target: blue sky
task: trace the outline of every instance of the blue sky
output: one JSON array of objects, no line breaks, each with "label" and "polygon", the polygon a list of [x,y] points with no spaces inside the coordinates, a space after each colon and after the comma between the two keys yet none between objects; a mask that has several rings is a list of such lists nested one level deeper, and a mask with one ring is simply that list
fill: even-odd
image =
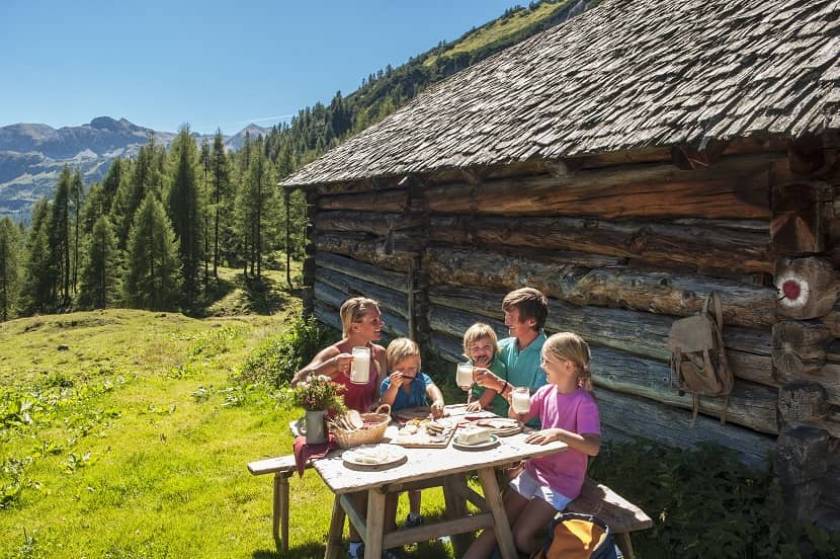
[{"label": "blue sky", "polygon": [[98,116],[124,117],[137,124],[171,132],[187,121],[196,132],[210,133],[218,126],[226,133],[234,133],[251,121],[266,127],[319,100],[328,101],[338,89],[346,94],[360,86],[362,78],[390,63],[395,67],[444,40],[453,40],[470,29],[502,14],[506,8],[528,2],[500,0],[352,0],[319,2],[207,0],[77,1],[0,0],[0,126],[20,122],[39,122],[55,127],[83,124]]}]

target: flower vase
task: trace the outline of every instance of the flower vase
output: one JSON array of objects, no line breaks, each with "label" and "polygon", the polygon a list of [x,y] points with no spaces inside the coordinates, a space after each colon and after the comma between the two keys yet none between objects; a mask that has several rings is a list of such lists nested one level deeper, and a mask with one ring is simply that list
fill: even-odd
[{"label": "flower vase", "polygon": [[305,433],[306,443],[310,445],[321,444],[327,442],[326,414],[327,410],[307,410],[305,413]]}]

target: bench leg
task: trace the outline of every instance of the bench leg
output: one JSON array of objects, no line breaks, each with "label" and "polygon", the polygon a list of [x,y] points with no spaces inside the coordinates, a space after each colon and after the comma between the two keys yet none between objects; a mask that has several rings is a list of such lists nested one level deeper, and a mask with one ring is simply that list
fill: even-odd
[{"label": "bench leg", "polygon": [[288,479],[291,474],[287,472],[278,472],[274,478],[274,499],[273,508],[272,531],[275,542],[282,553],[288,552],[289,509],[289,486]]},{"label": "bench leg", "polygon": [[330,524],[326,549],[325,554],[325,559],[338,559],[342,546],[342,540],[345,516],[345,513],[341,505],[340,496],[336,495],[334,501]]},{"label": "bench leg", "polygon": [[635,556],[630,536],[630,534],[626,532],[622,533],[616,534],[616,542],[623,555],[627,559],[635,559]]}]

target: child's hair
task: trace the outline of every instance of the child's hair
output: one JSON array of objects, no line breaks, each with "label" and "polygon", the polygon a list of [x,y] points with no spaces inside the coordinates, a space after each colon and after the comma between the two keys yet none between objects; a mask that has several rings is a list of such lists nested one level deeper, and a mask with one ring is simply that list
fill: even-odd
[{"label": "child's hair", "polygon": [[590,366],[591,360],[591,354],[590,349],[587,343],[583,338],[576,334],[571,332],[562,332],[554,334],[547,339],[544,343],[542,351],[546,354],[551,354],[557,358],[571,361],[576,365],[578,373],[578,385],[582,388],[588,391],[592,392],[592,378]]},{"label": "child's hair", "polygon": [[379,309],[378,302],[372,299],[361,297],[353,297],[345,301],[342,305],[339,312],[342,324],[343,336],[348,337],[350,333],[353,322],[360,322],[368,311],[372,309]]},{"label": "child's hair", "polygon": [[531,319],[535,320],[537,330],[543,329],[545,323],[548,311],[547,299],[543,293],[536,289],[528,287],[513,290],[505,296],[502,303],[502,307],[503,311],[509,311],[513,308],[519,309],[519,320],[524,321]]},{"label": "child's hair", "polygon": [[407,358],[416,356],[420,358],[420,349],[417,343],[410,339],[405,337],[393,339],[386,349],[386,358],[388,369],[392,370],[401,362]]},{"label": "child's hair", "polygon": [[472,344],[483,338],[488,338],[491,342],[494,357],[498,352],[498,343],[496,334],[492,327],[484,323],[475,323],[466,330],[463,339],[464,356],[469,359],[471,359],[469,349]]}]

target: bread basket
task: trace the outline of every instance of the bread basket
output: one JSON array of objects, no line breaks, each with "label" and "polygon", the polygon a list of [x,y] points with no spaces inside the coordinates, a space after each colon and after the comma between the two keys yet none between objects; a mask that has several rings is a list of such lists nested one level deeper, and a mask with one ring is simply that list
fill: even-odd
[{"label": "bread basket", "polygon": [[349,448],[365,444],[374,444],[383,440],[387,428],[391,420],[390,412],[391,408],[388,404],[382,404],[377,408],[375,412],[360,414],[361,419],[364,422],[363,427],[355,429],[348,429],[334,422],[330,422],[330,429],[334,436],[336,441],[340,448]]}]

